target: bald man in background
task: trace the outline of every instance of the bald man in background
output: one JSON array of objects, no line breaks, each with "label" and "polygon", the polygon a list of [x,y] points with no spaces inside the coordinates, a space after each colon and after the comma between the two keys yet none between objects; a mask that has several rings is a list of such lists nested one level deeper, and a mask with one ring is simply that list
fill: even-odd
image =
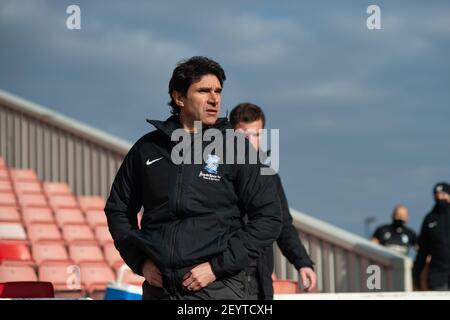
[{"label": "bald man in background", "polygon": [[411,229],[405,226],[409,218],[408,208],[404,205],[399,205],[394,208],[392,215],[392,223],[387,225],[383,225],[377,228],[371,240],[374,243],[382,245],[400,254],[407,255],[409,252],[410,247],[416,248],[417,244],[417,234]]}]

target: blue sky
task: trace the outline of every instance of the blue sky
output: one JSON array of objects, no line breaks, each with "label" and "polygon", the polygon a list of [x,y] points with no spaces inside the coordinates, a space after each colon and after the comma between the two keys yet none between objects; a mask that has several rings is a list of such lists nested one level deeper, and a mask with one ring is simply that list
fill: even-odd
[{"label": "blue sky", "polygon": [[[378,223],[389,222],[392,208],[398,203],[404,203],[410,208],[411,226],[418,231],[423,217],[432,206],[432,187],[437,181],[450,181],[450,2],[444,1],[248,1],[62,1],[0,0],[0,88],[21,96],[132,142],[151,129],[144,118],[164,119],[169,115],[167,84],[176,61],[195,55],[205,55],[219,61],[227,72],[223,96],[222,114],[241,101],[249,101],[259,104],[267,114],[269,128],[280,128],[280,172],[291,207],[356,233],[364,234],[364,217],[375,216]],[[73,3],[81,7],[81,30],[68,30],[66,8]],[[366,9],[371,3],[381,7],[381,30],[368,30]]]}]

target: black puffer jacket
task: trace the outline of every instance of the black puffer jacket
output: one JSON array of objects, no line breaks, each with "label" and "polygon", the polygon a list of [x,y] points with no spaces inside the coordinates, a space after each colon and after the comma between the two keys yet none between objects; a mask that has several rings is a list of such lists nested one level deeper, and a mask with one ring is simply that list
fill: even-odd
[{"label": "black puffer jacket", "polygon": [[[300,239],[297,231],[293,225],[293,219],[290,213],[288,202],[283,189],[280,177],[277,173],[276,175],[274,175],[278,194],[281,200],[282,216],[282,229],[279,236],[276,241],[281,251],[291,264],[293,264],[297,270],[304,267],[309,267],[313,269],[314,265]],[[273,289],[272,278],[271,278],[274,267],[273,247],[271,247],[266,249],[266,250],[258,262],[258,272],[260,284],[260,298],[266,300],[273,300]]]},{"label": "black puffer jacket", "polygon": [[[169,291],[182,290],[182,276],[194,266],[205,261],[210,261],[216,277],[221,279],[238,273],[259,257],[262,251],[273,243],[281,229],[280,203],[273,176],[261,176],[259,164],[228,164],[219,164],[216,168],[217,172],[207,170],[206,164],[174,164],[171,159],[171,152],[177,142],[171,141],[172,132],[180,127],[179,118],[174,115],[165,121],[150,121],[157,129],[138,140],[126,156],[115,178],[105,209],[109,227],[116,246],[125,262],[130,266],[135,273],[142,275],[142,264],[149,257],[162,271],[164,285]],[[231,127],[226,119],[219,119],[213,127],[223,132]],[[137,214],[143,205],[144,210],[140,231],[137,224]],[[248,214],[248,223],[244,225],[243,218],[244,211]],[[226,159],[227,152],[226,147],[222,158]],[[203,142],[202,151],[209,143]],[[225,147],[227,139],[222,139]]]},{"label": "black puffer jacket", "polygon": [[446,203],[442,203],[434,206],[433,210],[426,216],[423,222],[419,239],[419,249],[414,263],[413,272],[414,281],[418,287],[420,279],[420,274],[426,262],[427,255],[431,255],[431,259],[427,278],[428,286],[431,288],[443,285],[447,283],[450,276],[450,204]]}]

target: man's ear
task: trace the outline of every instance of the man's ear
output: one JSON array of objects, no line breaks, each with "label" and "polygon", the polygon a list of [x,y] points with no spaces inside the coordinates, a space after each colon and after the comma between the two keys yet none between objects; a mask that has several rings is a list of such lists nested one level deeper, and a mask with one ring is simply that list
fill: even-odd
[{"label": "man's ear", "polygon": [[183,107],[184,105],[184,98],[182,94],[178,91],[174,90],[172,93],[172,97],[175,102],[179,107]]}]

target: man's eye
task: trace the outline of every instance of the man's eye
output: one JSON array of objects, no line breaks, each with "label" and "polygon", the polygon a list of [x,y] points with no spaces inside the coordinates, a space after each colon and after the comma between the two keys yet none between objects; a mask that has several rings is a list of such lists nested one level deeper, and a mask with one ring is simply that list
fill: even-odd
[{"label": "man's eye", "polygon": [[258,137],[259,135],[259,133],[247,133],[246,136],[249,137]]}]

